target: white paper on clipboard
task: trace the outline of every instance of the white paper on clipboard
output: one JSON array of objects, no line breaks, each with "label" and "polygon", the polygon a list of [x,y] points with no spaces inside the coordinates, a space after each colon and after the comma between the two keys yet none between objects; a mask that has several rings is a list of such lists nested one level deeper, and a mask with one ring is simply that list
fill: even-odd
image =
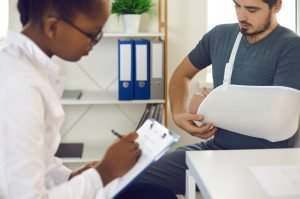
[{"label": "white paper on clipboard", "polygon": [[134,167],[126,174],[122,177],[116,179],[106,186],[104,191],[107,198],[112,198],[115,196],[123,189],[139,174],[148,166],[154,161],[158,159],[175,143],[179,141],[180,136],[170,131],[165,127],[156,121],[149,118],[137,131],[138,137],[136,141],[138,143],[142,153],[140,158]]}]

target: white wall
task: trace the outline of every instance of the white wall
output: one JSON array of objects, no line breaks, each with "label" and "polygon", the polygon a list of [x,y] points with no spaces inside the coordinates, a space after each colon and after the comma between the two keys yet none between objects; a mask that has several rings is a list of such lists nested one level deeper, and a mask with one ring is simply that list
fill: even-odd
[{"label": "white wall", "polygon": [[20,31],[21,29],[21,25],[18,12],[17,11],[17,0],[9,0],[9,26],[8,24],[9,30],[16,31]]},{"label": "white wall", "polygon": [[1,18],[0,16],[0,38],[1,40],[5,36],[7,32],[8,22],[8,0],[2,0],[1,2],[0,9],[0,13],[3,14]]},{"label": "white wall", "polygon": [[[168,59],[169,79],[177,66],[181,61],[195,46],[201,38],[206,31],[207,25],[206,21],[207,15],[207,4],[205,0],[169,0],[168,10],[169,34]],[[183,137],[180,143],[180,145],[186,144],[199,141],[199,139],[195,139],[183,132],[182,130],[178,129],[172,121],[171,114],[169,114],[169,127],[176,132],[181,132]],[[201,72],[198,77],[194,78],[200,78],[201,82],[205,80],[205,72]],[[193,80],[193,88],[197,86],[197,81]]]}]

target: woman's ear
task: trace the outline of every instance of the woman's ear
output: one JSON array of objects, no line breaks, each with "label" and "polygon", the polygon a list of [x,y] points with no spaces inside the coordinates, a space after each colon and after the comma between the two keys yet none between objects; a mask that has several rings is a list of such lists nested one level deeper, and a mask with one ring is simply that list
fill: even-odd
[{"label": "woman's ear", "polygon": [[44,21],[43,22],[42,28],[44,33],[45,33],[46,36],[50,39],[54,39],[56,37],[59,30],[59,19],[54,17],[46,17]]}]

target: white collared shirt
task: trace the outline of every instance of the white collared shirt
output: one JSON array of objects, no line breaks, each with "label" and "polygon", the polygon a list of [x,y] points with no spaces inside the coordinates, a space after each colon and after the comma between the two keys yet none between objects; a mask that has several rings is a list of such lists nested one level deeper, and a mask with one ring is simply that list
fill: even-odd
[{"label": "white collared shirt", "polygon": [[[9,33],[7,39],[1,43],[0,50],[0,199],[94,199],[99,191],[103,190],[101,178],[95,169],[90,169],[69,181],[68,180],[71,171],[62,165],[62,161],[54,156],[60,142],[60,131],[64,118],[64,112],[61,105],[60,100],[63,90],[63,86],[60,74],[60,68],[31,40],[21,33]],[[98,194],[99,199],[103,194]]]}]

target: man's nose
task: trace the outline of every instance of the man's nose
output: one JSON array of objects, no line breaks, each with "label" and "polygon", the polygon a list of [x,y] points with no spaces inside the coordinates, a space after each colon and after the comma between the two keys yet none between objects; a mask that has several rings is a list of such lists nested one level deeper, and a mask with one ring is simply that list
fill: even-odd
[{"label": "man's nose", "polygon": [[247,14],[245,10],[246,9],[240,8],[242,9],[237,10],[237,15],[238,21],[242,22],[246,22],[248,18]]}]

